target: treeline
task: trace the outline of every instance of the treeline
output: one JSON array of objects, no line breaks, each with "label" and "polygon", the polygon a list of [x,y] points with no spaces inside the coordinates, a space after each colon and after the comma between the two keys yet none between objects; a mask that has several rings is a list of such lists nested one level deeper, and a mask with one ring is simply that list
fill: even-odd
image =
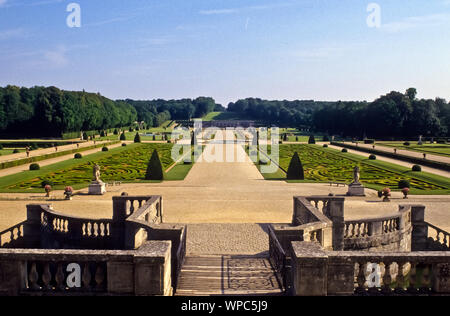
[{"label": "treeline", "polygon": [[312,125],[312,120],[314,112],[323,107],[328,107],[334,104],[333,102],[321,102],[309,100],[281,101],[270,101],[257,98],[248,98],[229,103],[228,107],[228,111],[238,113],[245,117],[257,120],[269,125],[273,124],[282,127],[295,127],[309,129]]},{"label": "treeline", "polygon": [[164,121],[171,120],[189,120],[193,118],[200,118],[213,111],[224,111],[225,109],[219,104],[215,103],[214,99],[207,97],[201,97],[194,99],[168,100],[157,99],[157,100],[137,101],[129,99],[123,101],[132,105],[136,110],[138,119],[140,122],[144,121],[147,126],[160,126]]},{"label": "treeline", "polygon": [[29,88],[13,86],[8,86],[0,89],[0,134],[4,137],[60,137],[63,133],[93,130],[99,130],[130,125],[136,121],[137,113],[133,106],[123,101],[113,101],[98,94],[92,93],[61,90],[55,87],[35,87]]},{"label": "treeline", "polygon": [[364,102],[338,102],[331,106],[322,108],[314,113],[312,124],[315,130],[321,131],[333,135],[375,138],[415,138],[419,135],[428,136],[450,136],[450,104],[441,98],[431,99],[416,99],[417,89],[411,88],[404,93],[393,91],[381,97],[370,103]]},{"label": "treeline", "polygon": [[220,104],[216,104],[213,98],[201,97],[196,99],[139,101],[129,100],[120,100],[114,101],[96,93],[90,93],[83,91],[66,91],[53,87],[37,87],[28,88],[9,85],[4,88],[0,87],[0,137],[6,138],[33,137],[58,137],[72,133],[76,135],[81,131],[99,131],[117,128],[133,126],[136,122],[145,122],[147,127],[154,127],[159,126],[167,120],[188,119],[195,117],[201,117],[212,111],[221,111],[225,110]]},{"label": "treeline", "polygon": [[309,130],[330,135],[337,135],[345,137],[392,138],[416,137],[420,135],[427,136],[450,136],[450,103],[441,98],[431,99],[416,99],[417,89],[411,88],[404,93],[393,91],[371,102],[340,102],[296,101],[270,101],[253,98],[243,99],[228,105],[228,111],[239,113],[247,118],[258,120],[265,124],[283,127],[294,127],[305,130]]}]

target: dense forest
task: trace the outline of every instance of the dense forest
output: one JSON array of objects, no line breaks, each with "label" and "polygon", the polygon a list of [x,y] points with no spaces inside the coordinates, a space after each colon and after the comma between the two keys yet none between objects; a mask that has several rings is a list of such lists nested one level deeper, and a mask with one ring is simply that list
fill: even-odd
[{"label": "dense forest", "polygon": [[194,99],[168,100],[168,101],[160,99],[149,101],[136,101],[128,99],[123,102],[125,102],[132,105],[136,109],[139,121],[144,121],[149,126],[158,126],[167,120],[189,120],[193,118],[200,118],[213,111],[223,111],[226,109],[220,105],[215,103],[214,99],[206,97],[201,97]]},{"label": "dense forest", "polygon": [[148,127],[155,127],[170,119],[189,119],[193,117],[201,117],[212,111],[224,111],[225,109],[211,98],[201,97],[194,100],[188,99],[167,101],[163,100],[144,101],[122,100],[114,101],[95,93],[68,91],[61,90],[55,87],[36,87],[28,88],[9,85],[4,88],[0,87],[0,136],[5,137],[60,137],[65,133],[84,131],[97,131],[120,127],[129,127],[135,123],[144,121]]},{"label": "dense forest", "polygon": [[60,137],[63,133],[83,131],[98,130],[129,125],[137,120],[137,112],[133,106],[123,101],[113,101],[98,94],[84,92],[64,91],[54,87],[45,87],[21,88],[14,86],[8,86],[0,89],[0,135],[5,136],[18,137],[22,136],[35,137]]},{"label": "dense forest", "polygon": [[310,100],[302,101],[297,100],[295,101],[271,101],[254,98],[246,98],[248,99],[239,100],[234,103],[229,103],[228,107],[228,111],[238,113],[247,118],[257,120],[268,125],[276,125],[282,127],[294,127],[304,129],[309,129],[311,126],[314,113],[321,108],[326,108],[334,105],[334,102],[318,102]]},{"label": "dense forest", "polygon": [[272,101],[250,98],[228,104],[228,111],[240,113],[246,117],[255,119],[267,124],[273,124],[283,127],[293,127],[310,130],[326,134],[355,137],[389,138],[394,137],[415,137],[419,135],[430,136],[450,136],[450,104],[443,99],[437,98],[433,100],[416,98],[417,90],[411,87],[405,94],[393,91],[371,102],[352,102],[282,101]]}]

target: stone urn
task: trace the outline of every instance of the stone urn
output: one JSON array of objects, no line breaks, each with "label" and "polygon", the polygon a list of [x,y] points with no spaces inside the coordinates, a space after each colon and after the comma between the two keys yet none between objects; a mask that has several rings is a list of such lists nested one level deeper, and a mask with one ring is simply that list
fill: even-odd
[{"label": "stone urn", "polygon": [[381,192],[381,194],[383,198],[383,202],[390,202],[391,191],[390,188],[384,188]]},{"label": "stone urn", "polygon": [[408,199],[408,195],[410,190],[409,188],[404,188],[403,187],[402,192],[404,196],[403,199]]},{"label": "stone urn", "polygon": [[66,201],[67,200],[72,200],[73,192],[73,188],[69,186],[67,188],[66,186],[64,193]]},{"label": "stone urn", "polygon": [[50,195],[51,189],[52,189],[50,185],[45,185],[44,189],[46,193],[46,197],[50,197]]}]

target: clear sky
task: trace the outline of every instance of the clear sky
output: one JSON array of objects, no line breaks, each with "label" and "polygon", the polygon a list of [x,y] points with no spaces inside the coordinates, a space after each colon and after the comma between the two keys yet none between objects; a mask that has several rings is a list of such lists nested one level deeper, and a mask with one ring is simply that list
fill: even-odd
[{"label": "clear sky", "polygon": [[[0,0],[0,86],[11,84],[22,86],[53,85],[63,89],[97,92],[114,99],[194,98],[200,96],[210,96],[225,105],[240,98],[255,97],[270,99],[371,100],[392,90],[403,91],[410,87],[418,88],[418,97],[431,98],[439,96],[450,100],[450,0],[221,0],[73,0]],[[81,10],[81,28],[69,28],[66,23],[67,5],[72,2],[79,3]],[[381,25],[378,29],[367,25],[367,5],[372,2],[378,4],[381,10]]]}]

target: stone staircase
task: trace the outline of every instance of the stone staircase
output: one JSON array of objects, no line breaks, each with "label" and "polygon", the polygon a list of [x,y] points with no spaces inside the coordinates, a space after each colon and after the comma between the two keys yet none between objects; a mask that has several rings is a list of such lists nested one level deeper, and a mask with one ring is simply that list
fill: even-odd
[{"label": "stone staircase", "polygon": [[284,290],[275,273],[268,259],[264,258],[244,256],[224,256],[220,255],[216,256],[187,256],[181,271],[175,295],[180,296],[197,296],[238,295],[284,295]]}]

